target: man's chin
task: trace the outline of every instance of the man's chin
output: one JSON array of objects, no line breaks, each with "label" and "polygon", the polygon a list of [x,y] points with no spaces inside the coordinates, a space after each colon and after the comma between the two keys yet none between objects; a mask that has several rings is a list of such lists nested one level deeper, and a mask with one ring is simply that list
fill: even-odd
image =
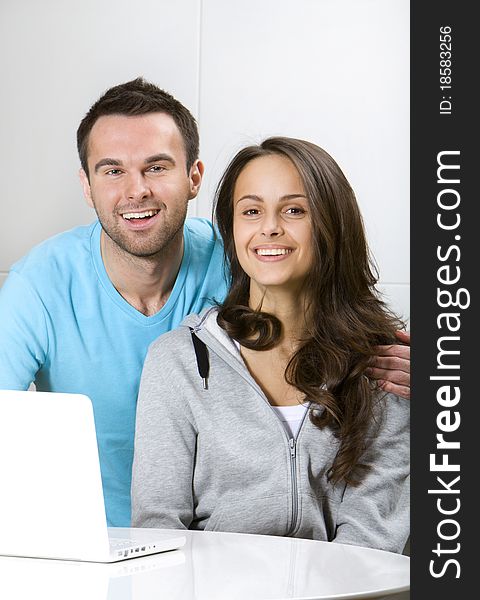
[{"label": "man's chin", "polygon": [[164,241],[158,241],[154,243],[136,243],[129,240],[113,240],[119,250],[133,257],[140,258],[153,258],[161,254],[169,244],[170,240]]},{"label": "man's chin", "polygon": [[166,231],[162,236],[153,237],[151,233],[145,235],[146,232],[134,232],[129,235],[122,232],[115,231],[110,228],[108,229],[102,224],[103,230],[109,241],[109,245],[113,247],[115,251],[137,258],[154,258],[165,253],[174,241],[180,229],[183,233],[183,226],[176,232],[171,232],[165,236]]},{"label": "man's chin", "polygon": [[138,249],[134,248],[128,249],[124,249],[124,251],[133,257],[137,258],[152,259],[162,255],[164,247],[154,249]]}]

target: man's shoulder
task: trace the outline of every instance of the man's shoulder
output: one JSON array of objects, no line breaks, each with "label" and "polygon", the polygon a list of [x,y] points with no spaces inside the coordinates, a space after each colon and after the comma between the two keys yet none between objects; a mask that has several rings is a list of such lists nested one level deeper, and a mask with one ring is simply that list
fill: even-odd
[{"label": "man's shoulder", "polygon": [[52,268],[56,269],[64,265],[66,268],[69,263],[77,264],[81,259],[82,254],[90,254],[90,242],[98,222],[85,226],[79,226],[55,235],[47,239],[35,246],[24,256],[11,267],[11,271],[25,275],[30,275],[39,272],[43,272]]},{"label": "man's shoulder", "polygon": [[188,218],[185,223],[184,233],[185,237],[185,252],[190,265],[189,272],[189,278],[192,274],[192,269],[197,269],[200,277],[204,277],[204,269],[213,270],[219,270],[223,263],[223,244],[222,239],[216,227],[208,219],[202,218]]},{"label": "man's shoulder", "polygon": [[187,234],[193,238],[212,244],[219,243],[221,244],[221,238],[218,231],[209,219],[198,217],[190,217],[185,222],[185,230]]}]

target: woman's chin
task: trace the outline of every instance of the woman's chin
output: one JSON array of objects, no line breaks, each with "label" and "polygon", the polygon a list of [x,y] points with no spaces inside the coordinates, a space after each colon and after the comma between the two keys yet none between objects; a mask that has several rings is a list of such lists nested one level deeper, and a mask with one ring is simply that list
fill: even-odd
[{"label": "woman's chin", "polygon": [[251,282],[250,289],[254,288],[264,295],[266,293],[271,294],[283,294],[281,295],[289,294],[298,298],[298,300],[305,280],[275,277],[263,278],[251,278]]}]

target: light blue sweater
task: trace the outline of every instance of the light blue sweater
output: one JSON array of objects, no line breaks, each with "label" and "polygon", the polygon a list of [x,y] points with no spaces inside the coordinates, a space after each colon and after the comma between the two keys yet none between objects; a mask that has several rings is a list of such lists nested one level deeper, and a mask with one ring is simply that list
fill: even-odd
[{"label": "light blue sweater", "polygon": [[155,316],[147,317],[128,304],[115,289],[107,276],[100,253],[100,226],[98,222],[86,227],[80,227],[54,237],[39,245],[13,267],[0,293],[0,389],[26,389],[33,380],[39,391],[77,392],[88,395],[93,403],[97,432],[108,524],[116,526],[130,526],[130,487],[136,403],[141,370],[149,344],[159,336],[177,326],[187,314],[198,311],[212,303],[213,298],[222,300],[226,290],[223,272],[223,249],[220,241],[213,238],[213,229],[209,220],[189,219],[184,228],[185,249],[182,263],[172,293],[163,308]]}]

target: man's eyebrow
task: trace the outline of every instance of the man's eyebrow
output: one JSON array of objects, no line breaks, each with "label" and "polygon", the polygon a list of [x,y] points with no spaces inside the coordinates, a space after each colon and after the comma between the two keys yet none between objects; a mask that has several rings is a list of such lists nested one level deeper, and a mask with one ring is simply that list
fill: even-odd
[{"label": "man's eyebrow", "polygon": [[[146,158],[143,164],[148,165],[157,162],[167,161],[168,162],[175,166],[175,161],[173,157],[164,153],[160,153]],[[104,158],[97,162],[94,169],[96,174],[100,168],[106,166],[124,166],[121,160],[110,158]]]},{"label": "man's eyebrow", "polygon": [[100,168],[104,166],[122,166],[122,162],[119,160],[111,158],[104,158],[99,161],[96,164],[94,169],[96,174]]},{"label": "man's eyebrow", "polygon": [[163,153],[158,153],[160,154],[153,155],[145,159],[144,163],[146,164],[150,164],[156,162],[160,162],[165,161],[169,162],[174,166],[176,165],[174,158],[170,155]]}]

